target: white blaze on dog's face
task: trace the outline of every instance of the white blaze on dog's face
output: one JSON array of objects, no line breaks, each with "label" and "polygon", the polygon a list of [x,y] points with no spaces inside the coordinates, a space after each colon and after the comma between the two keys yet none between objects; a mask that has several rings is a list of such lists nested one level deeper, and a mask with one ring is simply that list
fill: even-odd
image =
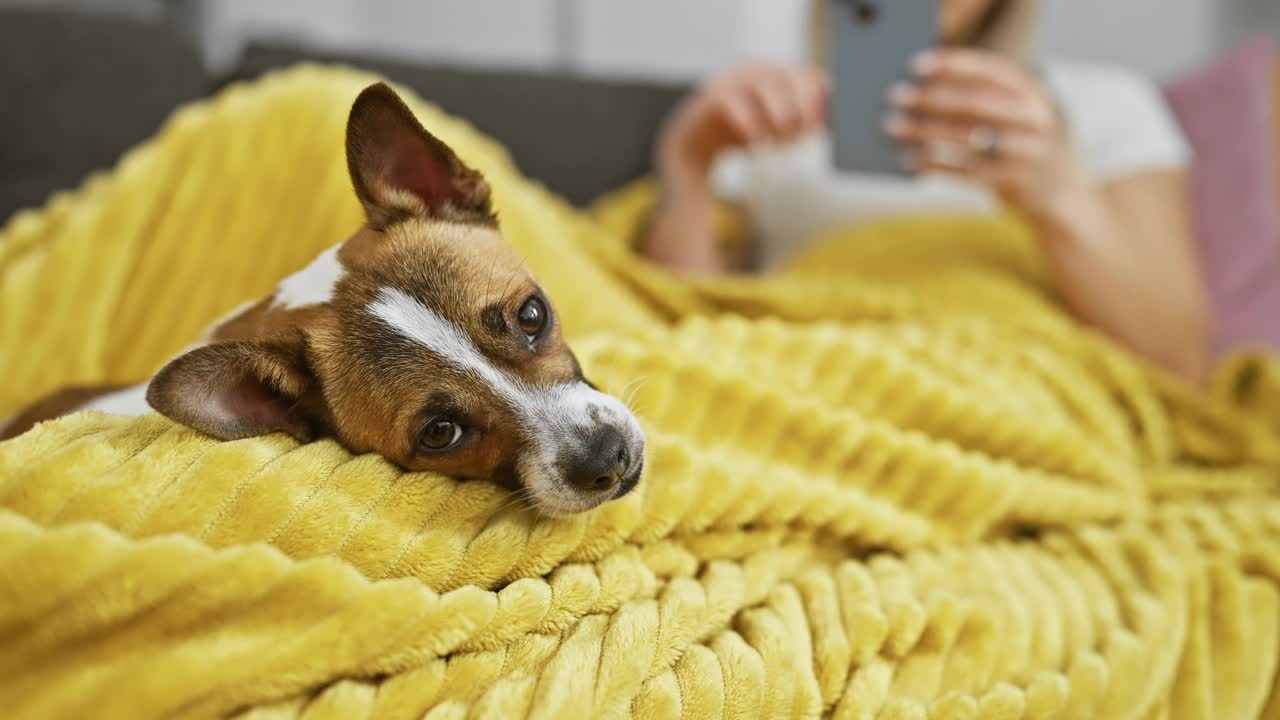
[{"label": "white blaze on dog's face", "polygon": [[212,344],[177,358],[153,379],[147,400],[163,414],[216,437],[231,439],[284,431],[302,440],[332,434],[353,452],[377,452],[411,470],[434,471],[461,478],[492,478],[522,488],[536,508],[553,515],[580,512],[628,493],[640,479],[645,437],[627,407],[589,384],[564,340],[552,305],[525,266],[500,235],[484,180],[423,128],[389,87],[375,84],[356,100],[348,125],[348,160],[355,189],[366,209],[368,224],[341,246],[282,284],[277,294],[223,324],[212,333]]}]

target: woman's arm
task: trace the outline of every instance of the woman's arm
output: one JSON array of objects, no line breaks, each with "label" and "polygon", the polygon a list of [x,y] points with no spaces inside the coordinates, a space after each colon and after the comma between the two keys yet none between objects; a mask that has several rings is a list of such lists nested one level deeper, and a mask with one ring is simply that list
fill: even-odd
[{"label": "woman's arm", "polygon": [[680,182],[672,180],[662,180],[657,204],[641,239],[639,249],[642,254],[657,263],[676,271],[697,275],[721,274],[729,269],[729,261],[716,238],[715,197],[709,182]]},{"label": "woman's arm", "polygon": [[1209,312],[1207,295],[1197,265],[1188,216],[1187,183],[1184,171],[1154,171],[1114,181],[1097,190],[1083,183],[1061,194],[1050,204],[1030,217],[1047,255],[1056,287],[1068,307],[1081,318],[1155,363],[1196,383],[1204,379],[1209,339]]},{"label": "woman's arm", "polygon": [[680,272],[695,274],[713,274],[727,271],[731,265],[716,238],[716,195],[710,176],[713,163],[723,151],[766,143],[783,143],[819,129],[824,125],[826,85],[823,74],[814,68],[743,65],[711,81],[679,106],[668,121],[655,150],[661,196],[639,245],[640,252],[654,261]]},{"label": "woman's arm", "polygon": [[918,148],[913,162],[915,169],[957,175],[986,185],[1030,220],[1046,253],[1058,291],[1074,314],[1148,359],[1194,382],[1202,381],[1206,363],[1208,303],[1191,241],[1185,173],[1177,170],[1142,172],[1099,185],[1082,173],[1056,105],[1038,79],[1006,59],[977,49],[949,49],[923,57],[918,63],[921,86],[896,90],[893,98],[899,112],[889,119],[889,132]]}]

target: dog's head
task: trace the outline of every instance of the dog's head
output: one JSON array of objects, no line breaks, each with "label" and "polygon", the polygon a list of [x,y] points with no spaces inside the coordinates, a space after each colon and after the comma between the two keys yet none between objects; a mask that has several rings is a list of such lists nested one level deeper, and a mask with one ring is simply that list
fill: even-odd
[{"label": "dog's head", "polygon": [[408,469],[438,472],[460,478],[495,478],[523,490],[536,508],[553,515],[583,511],[628,493],[639,481],[644,459],[644,436],[635,418],[621,402],[590,385],[564,339],[553,306],[519,257],[500,236],[485,180],[423,128],[393,90],[381,84],[367,88],[354,102],[347,128],[347,158],[353,185],[369,220],[357,234],[281,284],[275,294],[214,329],[210,343],[176,358],[151,381],[147,401],[164,415],[220,439],[235,439],[283,431],[303,441],[330,434],[354,452],[377,452]]}]

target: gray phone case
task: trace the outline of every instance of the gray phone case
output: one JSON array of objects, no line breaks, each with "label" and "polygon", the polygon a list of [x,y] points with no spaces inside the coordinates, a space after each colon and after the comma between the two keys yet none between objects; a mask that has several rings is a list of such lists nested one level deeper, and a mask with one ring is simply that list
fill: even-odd
[{"label": "gray phone case", "polygon": [[939,0],[823,0],[828,3],[829,63],[831,86],[829,120],[834,152],[833,165],[843,171],[909,176],[902,163],[905,148],[884,131],[883,123],[890,110],[887,94],[893,85],[913,81],[910,61],[917,53],[937,46]]}]

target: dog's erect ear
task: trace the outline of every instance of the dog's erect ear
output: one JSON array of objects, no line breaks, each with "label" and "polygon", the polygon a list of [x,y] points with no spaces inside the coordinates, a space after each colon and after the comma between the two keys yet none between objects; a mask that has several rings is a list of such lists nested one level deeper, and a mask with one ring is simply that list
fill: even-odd
[{"label": "dog's erect ear", "polygon": [[315,439],[314,425],[303,415],[301,399],[314,382],[299,348],[282,342],[240,341],[210,345],[193,350],[173,360],[152,379],[147,392],[147,403],[167,417],[218,439],[231,440],[284,432],[303,443]]},{"label": "dog's erect ear", "polygon": [[373,226],[383,226],[404,215],[422,215],[489,222],[492,218],[489,188],[480,173],[467,167],[448,146],[425,130],[399,96],[387,85],[379,83],[367,88],[356,98],[348,120],[346,146],[348,167],[355,190]]}]

